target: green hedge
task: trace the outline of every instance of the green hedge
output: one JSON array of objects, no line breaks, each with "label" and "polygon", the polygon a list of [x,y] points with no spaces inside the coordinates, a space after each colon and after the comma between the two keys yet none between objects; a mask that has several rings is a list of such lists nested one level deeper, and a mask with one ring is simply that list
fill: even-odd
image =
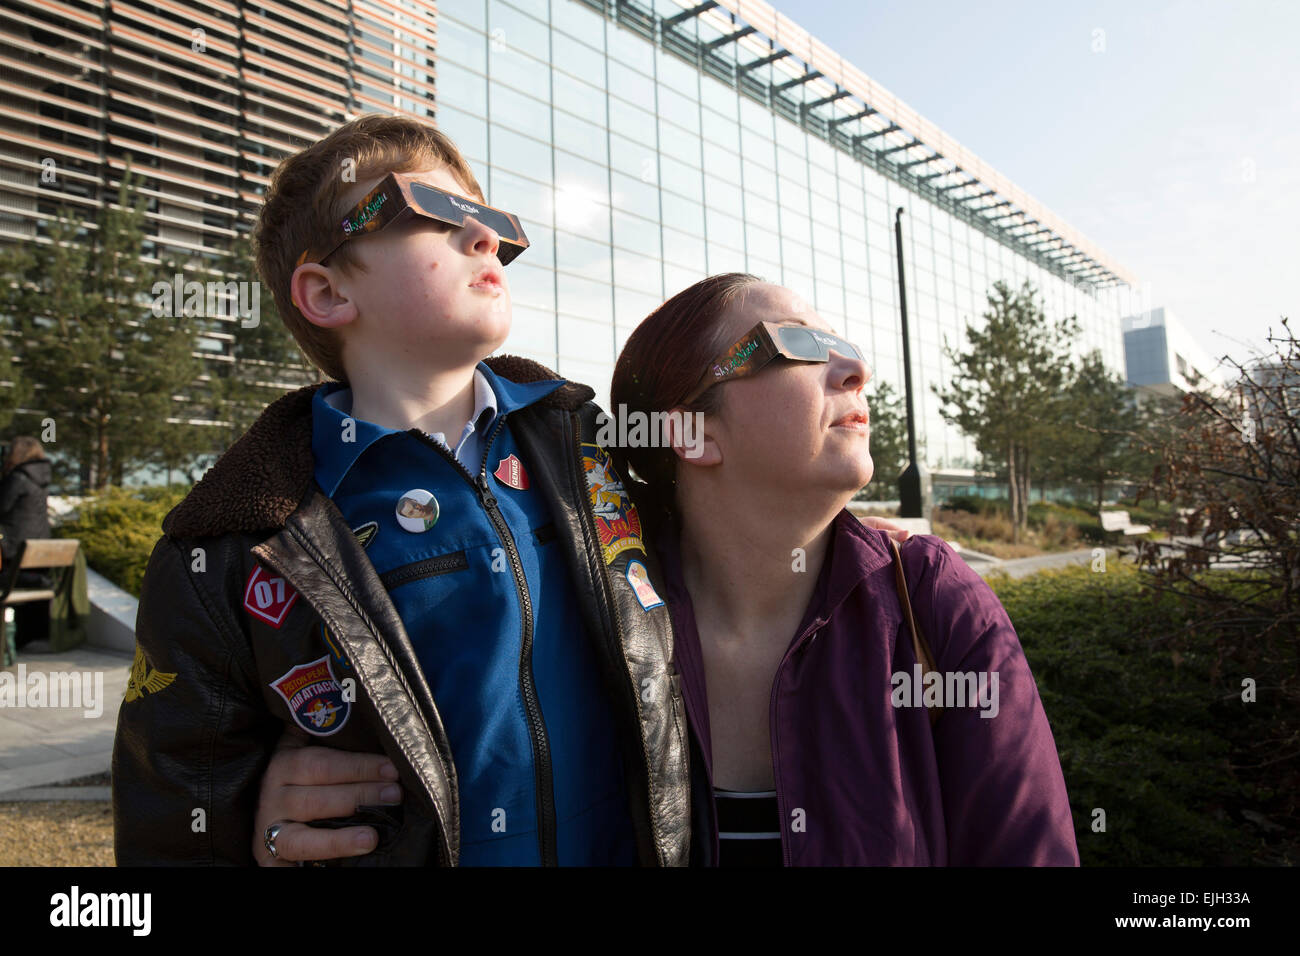
[{"label": "green hedge", "polygon": [[[1079,566],[1014,580],[999,574],[989,579],[1016,628],[1041,695],[1059,750],[1083,865],[1250,865],[1261,850],[1258,834],[1240,817],[1240,809],[1258,807],[1275,795],[1238,779],[1231,768],[1233,754],[1270,719],[1266,709],[1233,697],[1231,685],[1217,680],[1210,673],[1216,634],[1199,634],[1190,650],[1177,655],[1165,649],[1164,638],[1183,627],[1185,615],[1173,598],[1157,598],[1143,588],[1143,571],[1113,560],[1101,574]],[[1106,832],[1092,831],[1094,808],[1105,810]]]},{"label": "green hedge", "polygon": [[115,584],[138,598],[144,573],[154,545],[162,535],[161,524],[163,518],[191,489],[187,484],[174,486],[134,489],[112,488],[81,503],[75,517],[61,523],[55,531],[58,537],[79,538],[89,566]]}]

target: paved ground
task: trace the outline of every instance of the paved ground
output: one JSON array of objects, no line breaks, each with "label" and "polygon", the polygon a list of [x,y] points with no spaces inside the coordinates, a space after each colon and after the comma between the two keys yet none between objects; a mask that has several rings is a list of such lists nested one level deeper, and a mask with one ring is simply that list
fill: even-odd
[{"label": "paved ground", "polygon": [[[12,792],[103,772],[109,770],[118,709],[122,701],[132,658],[85,645],[60,654],[31,652],[30,645],[19,652],[18,663],[3,670],[15,684],[16,698],[0,697],[0,802]],[[42,702],[28,697],[36,684],[57,685],[62,682],[67,693],[58,701],[56,689],[41,706],[14,706]],[[49,706],[58,703],[72,706]]]},{"label": "paved ground", "polygon": [[[30,645],[20,650],[18,663],[0,671],[0,680],[12,687],[0,689],[0,866],[114,866],[111,797],[108,773],[119,705],[122,701],[132,658],[128,655],[84,646],[60,654],[42,653]],[[31,699],[32,687],[41,684],[56,689],[43,701]],[[56,698],[62,677],[66,691]]]},{"label": "paved ground", "polygon": [[[1004,572],[1013,578],[1020,578],[1041,571],[1075,565],[1091,565],[1094,555],[1093,548],[1069,551],[1024,558],[999,561],[997,564],[978,569],[982,575],[994,569]],[[1107,548],[1106,553],[1106,561],[1116,561],[1115,548]]]}]

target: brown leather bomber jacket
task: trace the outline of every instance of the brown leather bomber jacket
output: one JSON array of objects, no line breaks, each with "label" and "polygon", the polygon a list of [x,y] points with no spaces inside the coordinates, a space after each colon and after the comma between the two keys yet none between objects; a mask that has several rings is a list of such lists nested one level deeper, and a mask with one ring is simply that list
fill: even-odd
[{"label": "brown leather bomber jacket", "polygon": [[[381,842],[373,854],[337,862],[347,865],[457,865],[461,835],[457,774],[447,735],[401,619],[359,541],[315,481],[311,446],[313,385],[288,393],[273,403],[163,520],[164,535],[152,551],[139,604],[136,661],[119,717],[112,766],[116,858],[119,865],[250,865],[259,783],[288,720],[271,684],[295,664],[331,654],[325,630],[336,638],[356,680],[353,719],[328,741],[333,748],[387,754],[399,770],[403,804],[348,819],[377,826]],[[534,482],[544,490],[579,599],[586,632],[594,642],[615,711],[640,862],[644,865],[687,865],[691,856],[691,747],[673,654],[673,635],[667,606],[643,610],[624,571],[631,556],[645,563],[656,586],[662,581],[653,549],[626,551],[607,566],[602,556],[579,443],[595,441],[597,408],[590,387],[571,382],[513,415],[510,424]],[[274,617],[249,614],[244,606],[259,564],[263,575],[285,579]],[[486,360],[496,374],[519,383],[560,377],[542,365],[518,357],[502,356]]]}]

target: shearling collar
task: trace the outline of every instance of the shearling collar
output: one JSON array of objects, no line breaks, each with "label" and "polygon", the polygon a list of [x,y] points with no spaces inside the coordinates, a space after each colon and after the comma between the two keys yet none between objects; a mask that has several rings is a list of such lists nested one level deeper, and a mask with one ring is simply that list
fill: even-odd
[{"label": "shearling collar", "polygon": [[[313,396],[324,382],[293,390],[270,404],[248,430],[224,453],[177,506],[161,522],[165,535],[180,538],[211,536],[231,532],[249,533],[280,529],[309,492],[313,481],[314,461],[311,449]],[[532,360],[504,354],[484,361],[500,377],[519,383],[561,378],[556,373]],[[535,404],[573,410],[595,397],[592,389],[579,383],[567,382]]]}]

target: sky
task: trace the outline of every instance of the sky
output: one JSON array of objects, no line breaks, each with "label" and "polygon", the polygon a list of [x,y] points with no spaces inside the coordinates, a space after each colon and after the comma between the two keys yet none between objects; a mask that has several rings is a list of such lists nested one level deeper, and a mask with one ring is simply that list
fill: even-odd
[{"label": "sky", "polygon": [[1284,315],[1300,333],[1300,51],[1300,2],[1252,0],[1185,2],[1052,2],[1021,0],[890,2],[854,0],[768,0],[778,9],[1049,208],[1135,276],[1141,301],[1171,310],[1209,355],[1247,359],[1255,350],[1271,353],[1266,337]]}]

